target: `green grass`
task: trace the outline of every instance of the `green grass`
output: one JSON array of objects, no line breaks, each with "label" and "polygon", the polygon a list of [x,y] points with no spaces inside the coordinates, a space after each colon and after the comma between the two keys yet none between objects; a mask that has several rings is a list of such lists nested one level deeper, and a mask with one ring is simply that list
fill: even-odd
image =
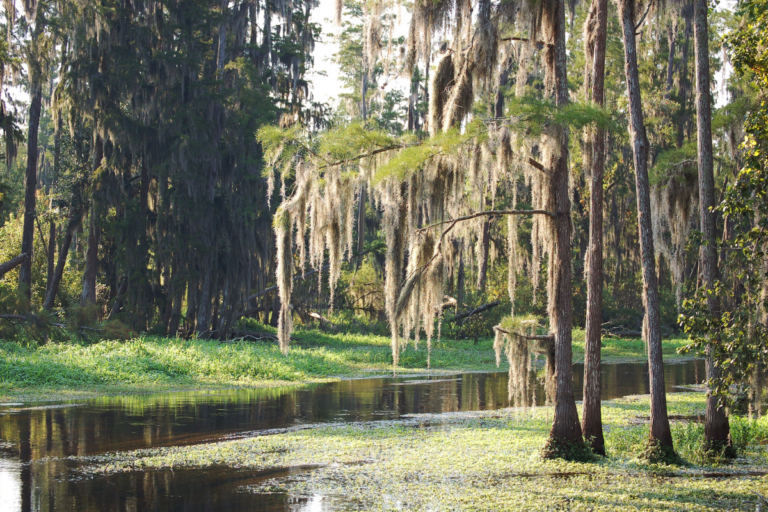
[{"label": "green grass", "polygon": [[[640,360],[646,358],[646,350],[644,341],[641,339],[626,339],[610,337],[604,337],[602,343],[602,347],[601,356],[603,361],[612,362],[630,362]],[[688,344],[687,338],[682,335],[673,337],[664,339],[662,348],[665,360],[678,359],[684,359],[689,356],[676,354],[678,349]],[[574,361],[583,361],[584,357],[585,334],[582,329],[574,329],[573,334],[573,343]]]},{"label": "green grass", "polygon": [[[686,464],[677,466],[647,464],[641,457],[648,434],[648,397],[629,397],[602,403],[608,457],[589,463],[543,460],[540,455],[551,425],[553,410],[550,406],[524,410],[485,411],[416,416],[405,420],[328,426],[276,435],[187,447],[159,448],[90,458],[89,472],[96,474],[154,468],[227,467],[263,470],[310,465],[320,465],[303,478],[283,477],[266,481],[248,492],[283,492],[293,495],[328,495],[364,510],[550,510],[755,510],[759,494],[768,495],[768,479],[754,472],[768,472],[768,459],[764,443],[768,440],[768,420],[733,419],[735,441],[740,450],[740,457],[732,466],[702,458],[703,424],[673,421],[673,439]],[[679,416],[704,415],[705,403],[704,393],[668,394],[669,414]]]},{"label": "green grass", "polygon": [[[367,376],[393,371],[390,338],[381,336],[354,334],[331,334],[312,330],[296,332],[288,356],[282,356],[275,342],[247,342],[221,343],[217,341],[172,339],[157,337],[144,337],[123,342],[105,341],[88,345],[73,343],[50,343],[46,345],[25,347],[15,343],[0,341],[0,401],[33,398],[57,399],[63,397],[186,389],[265,386]],[[433,344],[431,359],[431,372],[460,371],[497,371],[491,339],[482,339],[475,345],[472,340],[442,340]],[[604,362],[642,360],[646,354],[641,340],[605,339],[603,351]],[[410,345],[401,356],[398,373],[423,373],[427,371],[426,343],[422,342],[417,350]],[[574,331],[574,360],[583,360],[583,333]],[[665,341],[665,354],[671,356],[682,340]],[[503,360],[500,370],[507,370]]]}]

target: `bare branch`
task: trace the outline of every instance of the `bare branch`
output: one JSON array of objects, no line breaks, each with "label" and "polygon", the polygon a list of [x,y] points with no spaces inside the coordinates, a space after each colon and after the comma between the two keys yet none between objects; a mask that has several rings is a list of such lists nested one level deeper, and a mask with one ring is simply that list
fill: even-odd
[{"label": "bare branch", "polygon": [[453,228],[456,223],[481,217],[486,216],[520,215],[544,214],[554,218],[556,214],[545,210],[493,210],[489,211],[484,211],[454,219],[450,219],[432,224],[419,229],[418,232],[422,232],[432,228],[440,226],[445,224],[452,223],[450,227],[444,231],[443,236]]},{"label": "bare branch", "polygon": [[529,164],[546,175],[550,175],[549,171],[544,167],[544,165],[537,161],[532,158],[529,158],[528,161]]},{"label": "bare branch", "polygon": [[0,265],[0,279],[5,274],[13,269],[17,266],[24,262],[27,258],[27,254],[23,253],[7,262]]}]

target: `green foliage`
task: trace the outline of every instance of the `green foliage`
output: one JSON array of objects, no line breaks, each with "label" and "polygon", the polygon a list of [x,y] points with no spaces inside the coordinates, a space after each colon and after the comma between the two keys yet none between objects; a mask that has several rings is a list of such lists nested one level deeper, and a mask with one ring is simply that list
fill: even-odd
[{"label": "green foliage", "polygon": [[[764,30],[768,21],[768,2],[764,0],[750,0],[740,4],[739,13],[744,16],[742,25],[727,38],[727,43],[733,54],[734,69],[742,76],[748,76],[758,95],[758,100],[749,111],[744,127],[746,134],[742,147],[744,164],[726,191],[724,201],[717,208],[734,227],[734,237],[723,242],[725,258],[721,263],[721,280],[711,289],[703,289],[685,303],[685,312],[679,320],[690,335],[690,343],[684,351],[702,350],[707,343],[711,344],[715,361],[722,370],[722,376],[707,383],[713,392],[725,400],[729,399],[732,385],[746,387],[749,376],[755,368],[768,362],[768,255],[768,109],[768,52],[768,32]],[[708,311],[707,302],[713,295],[722,306],[720,311],[713,315]]]},{"label": "green foliage", "polygon": [[586,442],[574,442],[558,438],[549,437],[542,451],[542,458],[547,459],[561,459],[574,462],[592,462],[598,459]]},{"label": "green foliage", "polygon": [[680,148],[674,147],[661,152],[657,155],[655,163],[649,174],[652,184],[657,186],[662,185],[668,180],[673,179],[680,179],[679,176],[684,173],[691,173],[695,175],[697,172],[697,146],[695,141],[686,143]]},{"label": "green foliage", "polygon": [[[319,465],[308,478],[274,477],[249,489],[254,492],[268,492],[276,488],[291,495],[304,496],[311,492],[333,496],[364,509],[382,508],[382,496],[397,496],[399,508],[410,510],[444,509],[450,503],[461,509],[514,512],[522,510],[595,510],[605,511],[712,510],[753,510],[766,484],[760,474],[767,469],[764,447],[752,442],[737,465],[722,465],[718,460],[686,465],[649,464],[619,446],[627,440],[638,441],[641,450],[648,426],[635,422],[637,415],[649,415],[649,399],[635,397],[604,402],[608,456],[591,463],[544,459],[531,455],[546,441],[551,421],[552,407],[513,412],[479,411],[439,415],[426,414],[394,421],[376,421],[338,425],[320,425],[310,429],[224,442],[107,454],[87,459],[88,471],[95,475],[152,469],[211,468],[246,468],[259,472],[311,463]],[[671,394],[670,409],[674,415],[704,407],[703,393]],[[672,425],[676,444],[683,444],[676,424]]]},{"label": "green foliage", "polygon": [[575,130],[581,130],[589,126],[603,129],[608,131],[620,129],[610,109],[597,106],[591,103],[571,102],[561,107],[556,106],[552,100],[536,98],[532,96],[512,97],[508,104],[508,112],[512,119],[511,127],[518,131],[523,131],[532,136],[540,135],[545,127],[553,124],[567,126]]},{"label": "green foliage", "polygon": [[538,334],[539,327],[543,319],[535,315],[530,314],[526,315],[506,316],[499,322],[500,327],[510,332],[530,333],[532,330],[534,334]]},{"label": "green foliage", "polygon": [[487,131],[480,120],[475,120],[467,125],[462,133],[459,129],[452,129],[445,132],[441,132],[420,142],[407,146],[384,164],[378,167],[374,176],[374,184],[390,178],[402,181],[411,174],[423,168],[426,163],[438,155],[451,156],[455,155],[461,147],[471,141],[482,142],[487,136]]}]

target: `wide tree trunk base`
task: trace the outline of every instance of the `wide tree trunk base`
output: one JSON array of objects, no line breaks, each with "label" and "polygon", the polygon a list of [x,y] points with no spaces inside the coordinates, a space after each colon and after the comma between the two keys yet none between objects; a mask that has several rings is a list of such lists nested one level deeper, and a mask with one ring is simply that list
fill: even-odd
[{"label": "wide tree trunk base", "polygon": [[650,438],[647,443],[644,451],[640,458],[654,464],[682,465],[684,462],[675,451],[672,445],[660,442],[660,441]]},{"label": "wide tree trunk base", "polygon": [[543,459],[561,459],[569,461],[582,462],[591,462],[595,460],[595,454],[587,443],[583,441],[558,438],[550,436],[541,454]]}]

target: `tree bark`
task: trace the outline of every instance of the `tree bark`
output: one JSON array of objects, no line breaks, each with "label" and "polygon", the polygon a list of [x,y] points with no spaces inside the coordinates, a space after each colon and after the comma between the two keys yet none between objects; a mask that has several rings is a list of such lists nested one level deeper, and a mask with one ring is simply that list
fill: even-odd
[{"label": "tree bark", "polygon": [[24,261],[28,259],[28,255],[22,254],[4,263],[0,264],[0,279],[8,272],[12,270],[18,266],[24,263]]},{"label": "tree bark", "polygon": [[480,251],[478,265],[477,288],[480,293],[484,294],[486,290],[490,242],[490,225],[491,219],[489,216],[483,224],[482,234],[480,240]]},{"label": "tree bark", "polygon": [[681,52],[681,62],[679,76],[679,93],[680,111],[678,118],[677,147],[679,148],[683,146],[685,137],[686,126],[688,115],[687,107],[689,86],[688,77],[688,67],[690,39],[692,28],[692,4],[683,5],[681,12],[684,22],[684,39]]},{"label": "tree bark", "polygon": [[[550,434],[550,446],[583,443],[582,432],[575,403],[572,379],[572,301],[571,234],[572,230],[568,161],[568,132],[566,126],[555,126],[556,139],[561,145],[559,154],[554,158],[550,183],[550,193],[554,198],[555,217],[554,224],[555,237],[554,252],[551,260],[555,266],[551,275],[555,281],[550,288],[555,297],[550,297],[550,325],[555,335],[555,379],[556,383],[554,420]],[[564,107],[569,101],[567,74],[567,60],[565,40],[565,3],[561,0],[556,3],[547,21],[552,24],[553,44],[548,47],[546,60],[548,81],[554,83],[553,93],[557,107]]]},{"label": "tree bark", "polygon": [[56,241],[56,224],[54,219],[51,219],[49,223],[49,236],[47,258],[47,267],[46,290],[46,296],[51,285],[54,272]]},{"label": "tree bark", "polygon": [[463,252],[463,243],[459,248],[459,262],[457,274],[457,299],[458,307],[462,306],[465,300],[465,270]]},{"label": "tree bark", "polygon": [[[582,427],[585,438],[595,453],[605,455],[605,449],[601,415],[601,334],[602,312],[603,262],[603,183],[605,148],[605,131],[595,127],[591,132],[591,180],[587,279],[586,332],[583,398],[583,410]],[[604,102],[605,56],[607,32],[607,0],[593,0],[591,8],[595,19],[592,54],[594,58],[591,71],[592,79],[591,101],[596,105],[602,106]]]},{"label": "tree bark", "polygon": [[[358,202],[357,221],[357,235],[356,250],[358,255],[363,253],[365,242],[366,214],[366,200],[367,193],[365,184],[362,184]],[[359,269],[362,259],[363,258],[357,258],[355,264],[355,270]]]},{"label": "tree bark", "polygon": [[200,335],[208,332],[210,324],[211,292],[211,262],[209,258],[202,270],[202,280],[200,288],[197,314],[196,329],[197,334]]},{"label": "tree bark", "polygon": [[68,223],[63,241],[61,246],[57,263],[49,286],[46,295],[45,301],[43,307],[46,311],[53,309],[60,282],[62,278],[64,269],[75,231],[80,222],[80,212],[73,212]]},{"label": "tree bark", "polygon": [[667,410],[663,369],[660,321],[660,307],[653,241],[650,199],[650,184],[648,174],[648,144],[643,117],[635,35],[635,0],[619,0],[619,9],[624,39],[625,57],[625,69],[630,109],[630,134],[632,142],[636,180],[636,189],[643,281],[643,299],[647,325],[645,341],[648,347],[651,403],[650,420],[650,441],[672,451],[673,445]]},{"label": "tree bark", "polygon": [[98,262],[98,248],[100,237],[100,229],[97,222],[95,207],[91,207],[89,218],[88,246],[86,254],[85,269],[83,275],[83,286],[81,298],[81,306],[96,303],[96,282]]},{"label": "tree bark", "polygon": [[[700,219],[704,242],[700,249],[701,268],[706,288],[712,290],[719,277],[715,229],[716,214],[713,210],[715,206],[713,155],[711,124],[711,109],[708,36],[708,5],[706,0],[695,0],[694,9],[695,56],[696,66],[696,92],[698,168]],[[705,429],[705,443],[708,448],[718,450],[731,444],[729,422],[724,409],[717,398],[708,393],[707,398]],[[719,378],[720,369],[715,364],[708,346],[706,360],[707,380]],[[709,311],[713,318],[719,315],[720,306],[716,293],[708,294],[707,303]]]},{"label": "tree bark", "polygon": [[[21,263],[19,278],[19,290],[27,299],[31,299],[32,273],[32,263],[34,256],[34,226],[36,210],[36,199],[38,152],[38,135],[42,101],[42,85],[39,81],[39,76],[38,72],[30,71],[30,100],[27,145],[26,181],[25,190],[24,217],[21,252],[30,256]],[[41,19],[36,23],[42,23]]]},{"label": "tree bark", "polygon": [[[81,298],[81,307],[89,303],[95,303],[96,299],[96,280],[98,260],[99,230],[98,224],[96,221],[96,212],[92,201],[92,204],[89,215],[89,223],[88,246],[86,254],[85,268],[83,276],[83,288]],[[92,167],[94,171],[100,166],[103,156],[103,142],[101,136],[95,134],[94,141]]]},{"label": "tree bark", "polygon": [[674,59],[676,47],[677,31],[677,21],[673,19],[668,29],[668,40],[669,50],[667,70],[667,80],[665,94],[665,99],[669,100],[673,84]]}]

